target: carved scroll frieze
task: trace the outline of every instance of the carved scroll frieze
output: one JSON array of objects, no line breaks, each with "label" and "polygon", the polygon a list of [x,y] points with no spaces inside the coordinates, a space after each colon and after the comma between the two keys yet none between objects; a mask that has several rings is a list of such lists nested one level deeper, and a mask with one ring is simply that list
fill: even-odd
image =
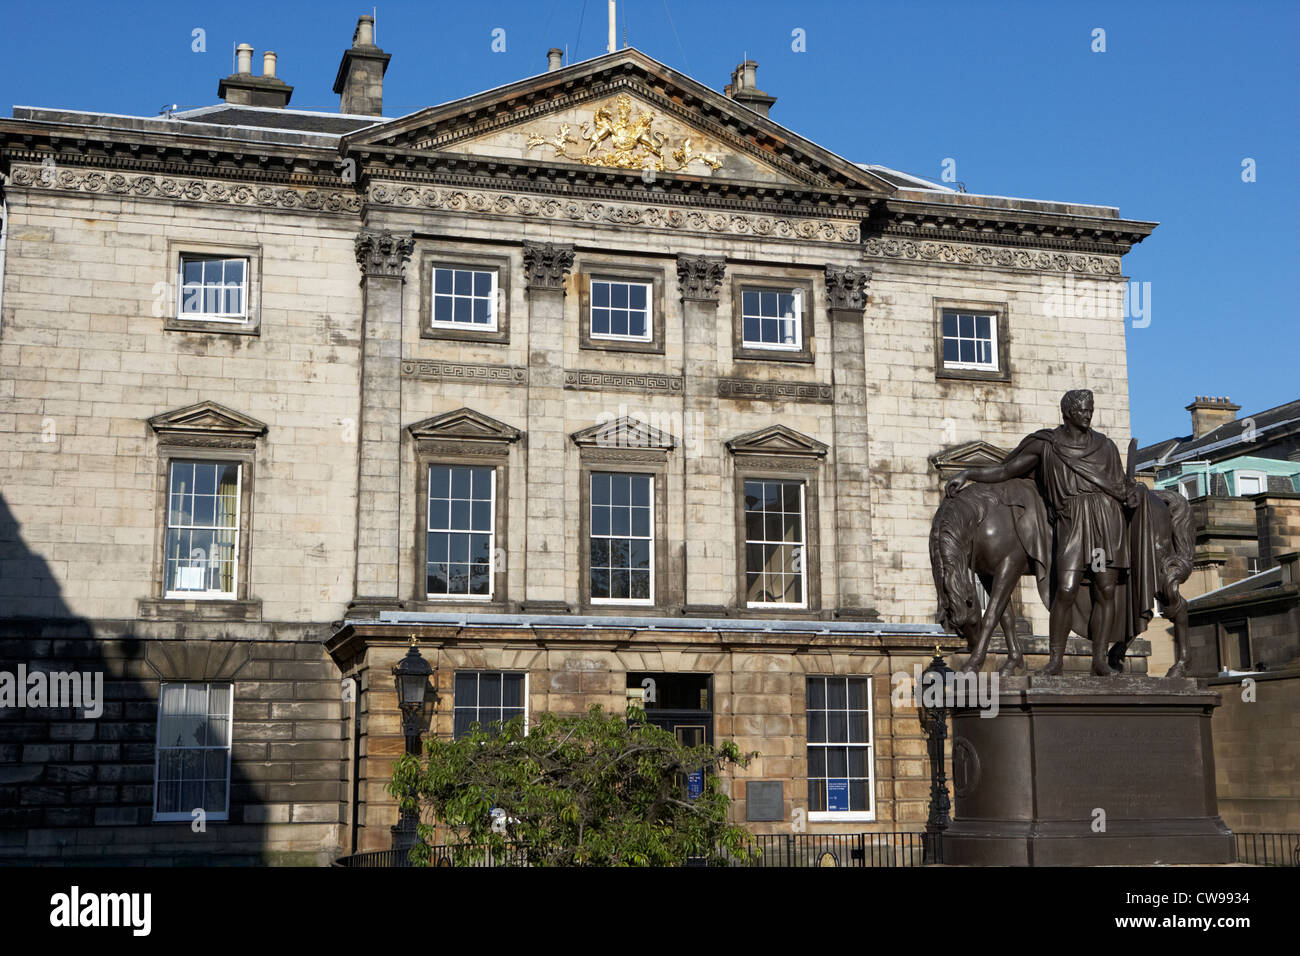
[{"label": "carved scroll frieze", "polygon": [[361,199],[355,192],[323,189],[304,189],[242,184],[233,185],[219,181],[159,175],[86,172],[65,168],[54,170],[49,167],[15,165],[10,172],[13,185],[98,194],[247,206],[252,206],[346,214],[360,213]]},{"label": "carved scroll frieze", "polygon": [[1119,257],[1015,249],[947,242],[870,238],[862,244],[865,255],[883,258],[970,264],[985,266],[999,266],[1045,272],[1055,272],[1114,277],[1118,277],[1121,273]]},{"label": "carved scroll frieze", "polygon": [[675,208],[574,198],[557,198],[439,187],[400,186],[386,183],[374,183],[368,187],[367,202],[378,205],[414,207],[575,222],[639,226],[709,234],[747,235],[785,239],[857,244],[861,239],[858,221],[787,217]]}]

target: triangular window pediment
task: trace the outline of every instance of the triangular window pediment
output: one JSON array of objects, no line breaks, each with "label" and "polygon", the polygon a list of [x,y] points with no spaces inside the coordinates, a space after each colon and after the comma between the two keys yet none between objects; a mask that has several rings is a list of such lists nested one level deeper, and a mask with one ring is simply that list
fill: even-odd
[{"label": "triangular window pediment", "polygon": [[824,457],[829,449],[827,445],[811,437],[786,426],[778,424],[736,437],[725,443],[732,455],[761,455],[819,459]]},{"label": "triangular window pediment", "polygon": [[621,448],[654,450],[666,453],[677,446],[677,438],[628,415],[611,420],[599,422],[595,425],[572,434],[571,439],[581,448]]},{"label": "triangular window pediment", "polygon": [[216,441],[247,442],[253,440],[267,433],[267,426],[256,419],[213,402],[207,401],[161,414],[149,419],[150,426],[161,439],[174,442]]},{"label": "triangular window pediment", "polygon": [[1000,464],[1010,454],[1008,450],[981,440],[977,440],[947,447],[929,458],[930,465],[942,474],[947,473],[954,473],[968,468],[983,467]]},{"label": "triangular window pediment", "polygon": [[520,430],[469,408],[465,407],[409,425],[408,430],[416,440],[446,440],[492,442],[507,444],[517,441],[523,435]]}]

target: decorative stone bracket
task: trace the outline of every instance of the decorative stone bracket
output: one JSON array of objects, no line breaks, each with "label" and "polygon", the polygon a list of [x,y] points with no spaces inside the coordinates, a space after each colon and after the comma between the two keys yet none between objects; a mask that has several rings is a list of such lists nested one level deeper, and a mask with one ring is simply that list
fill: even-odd
[{"label": "decorative stone bracket", "polygon": [[681,299],[713,303],[715,305],[719,302],[720,290],[725,273],[725,259],[717,257],[679,255],[677,261],[678,279]]},{"label": "decorative stone bracket", "polygon": [[559,245],[552,243],[524,242],[523,253],[527,288],[555,291],[563,291],[565,279],[573,264],[575,252],[572,245]]},{"label": "decorative stone bracket", "polygon": [[856,310],[860,312],[865,309],[867,289],[872,273],[868,270],[861,270],[850,267],[840,268],[828,265],[825,270],[825,277],[828,307],[833,310]]},{"label": "decorative stone bracket", "polygon": [[355,239],[355,250],[358,264],[364,277],[387,277],[404,278],[404,264],[412,255],[414,244],[412,233],[398,234],[386,231],[361,231]]}]

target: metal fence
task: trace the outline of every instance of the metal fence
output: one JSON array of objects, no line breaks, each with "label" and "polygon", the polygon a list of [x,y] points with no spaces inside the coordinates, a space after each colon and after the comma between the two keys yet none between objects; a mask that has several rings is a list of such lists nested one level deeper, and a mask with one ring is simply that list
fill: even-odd
[{"label": "metal fence", "polygon": [[755,837],[761,854],[749,865],[760,867],[912,867],[942,862],[942,836],[931,839],[927,834],[916,832],[865,832],[854,834],[764,834]]},{"label": "metal fence", "polygon": [[1264,866],[1300,866],[1300,833],[1239,833],[1235,834],[1236,840],[1237,862],[1242,864]]},{"label": "metal fence", "polygon": [[[733,860],[732,866],[770,868],[826,867],[913,867],[944,863],[942,834],[932,837],[922,832],[885,831],[850,834],[761,834],[754,837],[758,855],[750,861]],[[1300,833],[1239,833],[1235,834],[1237,863],[1259,866],[1300,866]],[[431,865],[441,867],[463,866],[484,867],[527,865],[527,847],[508,847],[504,855],[463,852],[488,849],[462,844],[431,846]],[[391,868],[411,866],[406,851],[382,850],[361,853],[339,858],[332,866],[355,868]]]},{"label": "metal fence", "polygon": [[[734,860],[731,865],[746,867],[881,867],[918,866],[942,861],[942,840],[919,832],[876,832],[849,834],[764,834],[754,836],[757,854],[751,861]],[[527,865],[527,847],[509,847],[504,856],[482,852],[488,848],[461,844],[431,846],[431,865],[440,867],[461,866],[487,867]],[[412,866],[406,851],[381,850],[365,852],[339,858],[332,865],[351,868],[391,868]]]}]

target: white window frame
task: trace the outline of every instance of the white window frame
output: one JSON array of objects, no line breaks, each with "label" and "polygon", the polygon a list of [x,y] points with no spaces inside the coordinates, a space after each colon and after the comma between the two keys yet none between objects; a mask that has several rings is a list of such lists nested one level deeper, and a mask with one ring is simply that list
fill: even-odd
[{"label": "white window frame", "polygon": [[998,347],[998,313],[950,308],[941,308],[940,313],[940,347],[942,356],[943,343],[949,339],[943,332],[943,319],[949,314],[956,316],[958,324],[958,335],[955,340],[959,343],[958,349],[960,353],[960,342],[964,340],[978,343],[984,341],[977,336],[968,340],[960,334],[960,317],[967,314],[973,318],[984,317],[990,319],[990,353],[991,359],[990,363],[952,361],[944,360],[943,365],[945,369],[988,371],[1000,371],[1000,357]]},{"label": "white window frame", "polygon": [[[430,286],[429,313],[429,324],[431,329],[485,332],[499,332],[499,283],[500,279],[498,267],[473,264],[455,265],[448,263],[433,263],[430,268],[429,277]],[[488,297],[490,312],[490,323],[482,324],[474,322],[464,323],[446,320],[440,321],[436,318],[438,296],[452,297],[454,315],[454,274],[457,270],[473,273],[488,273],[491,277],[491,287]],[[437,292],[436,274],[439,269],[453,272],[453,294]],[[471,314],[473,300],[482,297],[471,294]]]},{"label": "white window frame", "polygon": [[645,477],[649,479],[649,515],[650,523],[648,540],[650,545],[649,576],[649,597],[644,599],[598,598],[592,595],[589,602],[594,605],[653,606],[655,602],[656,587],[655,570],[656,559],[655,540],[656,531],[655,520],[656,489],[655,485],[656,475],[651,473],[629,472],[606,472],[593,468],[589,474],[586,491],[587,497],[586,504],[588,515],[588,531],[585,546],[588,551],[588,591],[590,591],[590,577],[591,573],[590,558],[592,540],[598,537],[608,540],[616,538],[632,538],[640,540],[642,536],[629,534],[625,536],[612,534],[596,535],[591,529],[591,510],[593,506],[591,490],[591,479],[598,474],[611,475],[626,475],[630,477]]},{"label": "white window frame", "polygon": [[[801,352],[804,347],[803,327],[804,323],[804,288],[795,286],[787,290],[761,286],[747,286],[741,283],[740,290],[741,305],[740,310],[741,334],[741,347],[745,349],[759,349],[786,352]],[[751,340],[745,337],[744,325],[747,314],[744,309],[744,299],[746,291],[761,295],[765,292],[769,293],[788,294],[793,296],[795,313],[792,318],[795,334],[793,343],[765,343],[761,339]],[[764,316],[756,315],[752,318],[759,319],[761,332],[761,322]]]},{"label": "white window frame", "polygon": [[1262,494],[1267,492],[1268,488],[1267,473],[1255,470],[1236,470],[1234,473],[1234,485],[1236,492],[1236,496],[1245,496],[1246,493],[1241,490],[1240,483],[1242,479],[1253,479],[1259,482],[1259,490],[1249,494]]},{"label": "white window frame", "polygon": [[[224,821],[229,819],[230,801],[230,786],[232,771],[233,715],[234,687],[232,682],[222,681],[164,681],[160,684],[155,735],[155,759],[154,790],[152,808],[154,822],[193,821],[193,809],[160,813],[158,807],[161,755],[164,750],[197,750],[204,751],[224,749],[226,754],[226,773],[225,810],[218,812],[209,811],[204,807],[205,819],[209,821]],[[227,739],[224,746],[185,747],[161,746],[160,736],[164,714],[165,689],[169,685],[180,685],[203,684],[210,705],[204,711],[210,711],[211,689],[215,686],[229,687],[229,709],[226,714]]]},{"label": "white window frame", "polygon": [[[743,492],[744,482],[754,481],[765,482],[793,483],[798,485],[800,490],[800,512],[801,534],[796,551],[801,555],[800,566],[801,593],[803,598],[802,602],[758,602],[746,600],[746,608],[804,609],[809,606],[808,579],[808,534],[807,501],[807,480],[787,478],[766,478],[754,475],[745,475],[742,481],[741,487]],[[743,511],[745,523],[745,551],[746,593],[748,589],[748,575],[751,570],[748,566],[747,559],[749,545],[754,544],[766,545],[773,544],[789,546],[789,542],[781,541],[776,542],[764,540],[754,541],[748,538],[748,517],[749,511]]]},{"label": "white window frame", "polygon": [[[230,601],[237,599],[239,587],[242,510],[243,472],[245,463],[241,460],[211,459],[192,459],[180,456],[168,459],[166,473],[166,510],[163,547],[163,582],[165,599]],[[194,525],[176,526],[172,525],[172,487],[171,480],[173,466],[184,463],[208,466],[234,465],[237,469],[235,500],[232,582],[230,591],[204,590],[168,590],[167,536],[174,527],[196,530],[228,530],[214,525],[210,527]],[[212,553],[209,553],[207,567],[211,566]]]},{"label": "white window frame", "polygon": [[[457,707],[455,698],[456,678],[463,673],[473,673],[480,676],[485,673],[506,675],[522,674],[523,678],[522,696],[523,706],[524,730],[525,737],[529,734],[530,712],[530,672],[508,669],[478,668],[458,668],[453,671],[452,698],[452,739],[456,739],[455,734],[455,716]],[[477,714],[482,709],[478,702],[481,695],[480,689],[476,684],[476,701],[474,709]],[[477,721],[482,725],[482,719]]]},{"label": "white window frame", "polygon": [[[1178,490],[1185,498],[1189,500],[1200,495],[1200,475],[1195,474],[1178,477]],[[1193,486],[1193,493],[1189,494],[1188,487],[1189,485]]]},{"label": "white window frame", "polygon": [[[648,280],[630,279],[593,275],[590,279],[590,300],[587,318],[589,337],[594,340],[600,340],[634,342],[652,342],[654,335],[654,283]],[[598,282],[612,285],[623,285],[628,287],[639,286],[645,290],[646,302],[645,308],[646,318],[646,329],[643,335],[624,335],[613,333],[597,333],[594,328],[595,294],[595,286]],[[611,304],[604,307],[608,310],[613,310],[611,293]]]},{"label": "white window frame", "polygon": [[[234,325],[244,325],[248,323],[250,314],[250,296],[252,288],[251,275],[253,265],[251,257],[246,255],[224,255],[218,252],[200,252],[183,250],[178,253],[177,268],[177,320],[184,321],[222,322]],[[186,285],[184,281],[184,267],[187,258],[193,260],[204,260],[241,261],[244,266],[244,274],[241,288],[241,301],[242,311],[238,313],[187,312],[184,308],[186,297]],[[204,291],[207,287],[204,283],[199,285],[201,304],[206,307],[207,297]]]},{"label": "white window frame", "polygon": [[[867,742],[863,744],[850,744],[846,742],[837,746],[865,747],[867,751],[867,791],[871,809],[866,811],[818,811],[808,810],[807,817],[810,822],[871,822],[877,819],[877,803],[875,791],[876,779],[874,761],[875,756],[874,735],[874,682],[872,676],[862,675],[808,674],[805,678],[861,679],[866,681],[867,723]],[[805,725],[805,759],[812,744],[807,739]],[[808,777],[804,776],[805,788]],[[831,746],[829,740],[826,745]]]},{"label": "white window frame", "polygon": [[[495,598],[497,531],[497,467],[490,465],[473,465],[461,463],[448,463],[430,462],[426,468],[424,489],[426,526],[425,535],[424,587],[426,600],[445,602],[490,602]],[[429,556],[428,545],[428,535],[435,532],[480,534],[484,532],[472,530],[461,532],[457,529],[432,529],[431,524],[431,512],[429,507],[431,483],[431,473],[434,468],[454,469],[458,467],[488,469],[490,473],[490,487],[491,497],[489,503],[490,528],[488,532],[491,561],[488,574],[489,588],[486,595],[477,595],[469,593],[454,593],[440,594],[427,592]]]}]

